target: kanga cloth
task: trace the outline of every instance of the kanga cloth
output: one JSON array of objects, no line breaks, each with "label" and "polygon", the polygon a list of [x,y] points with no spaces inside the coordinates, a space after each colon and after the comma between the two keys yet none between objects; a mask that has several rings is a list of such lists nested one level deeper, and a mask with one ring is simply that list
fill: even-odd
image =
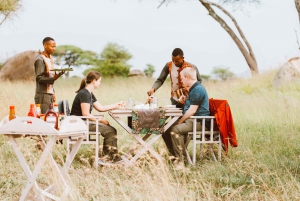
[{"label": "kanga cloth", "polygon": [[164,127],[166,119],[165,114],[165,109],[151,109],[147,110],[132,110],[132,133],[135,134],[160,134],[164,133]]}]

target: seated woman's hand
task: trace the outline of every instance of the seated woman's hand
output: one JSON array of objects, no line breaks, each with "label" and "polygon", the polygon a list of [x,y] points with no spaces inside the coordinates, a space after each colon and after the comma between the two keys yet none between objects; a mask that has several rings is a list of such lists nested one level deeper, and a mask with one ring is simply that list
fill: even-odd
[{"label": "seated woman's hand", "polygon": [[121,109],[125,108],[126,104],[126,102],[125,101],[122,101],[118,102],[118,108]]}]

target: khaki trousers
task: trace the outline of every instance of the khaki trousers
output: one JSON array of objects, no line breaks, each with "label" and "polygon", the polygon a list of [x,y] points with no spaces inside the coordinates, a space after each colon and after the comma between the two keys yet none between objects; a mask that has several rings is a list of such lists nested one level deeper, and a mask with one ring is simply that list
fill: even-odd
[{"label": "khaki trousers", "polygon": [[36,93],[34,98],[35,100],[35,104],[40,104],[41,112],[41,114],[45,114],[49,108],[50,103],[53,103],[53,96],[52,94],[40,93]]},{"label": "khaki trousers", "polygon": [[[118,153],[117,144],[117,132],[115,128],[102,123],[99,123],[98,128],[99,131],[104,138],[103,147],[103,151],[104,155],[108,156],[111,160],[115,160],[118,158],[116,158]],[[89,126],[89,130],[92,131],[96,131],[96,124],[92,123],[90,123]]]},{"label": "khaki trousers", "polygon": [[[176,161],[177,160],[182,161],[186,160],[186,156],[184,152],[185,151],[184,146],[185,143],[188,137],[188,132],[192,132],[193,130],[193,120],[191,119],[187,119],[184,123],[178,124],[176,126],[176,122],[167,130],[165,132],[162,136],[171,155],[175,156]],[[197,130],[201,130],[202,126],[201,122],[197,122]]]}]

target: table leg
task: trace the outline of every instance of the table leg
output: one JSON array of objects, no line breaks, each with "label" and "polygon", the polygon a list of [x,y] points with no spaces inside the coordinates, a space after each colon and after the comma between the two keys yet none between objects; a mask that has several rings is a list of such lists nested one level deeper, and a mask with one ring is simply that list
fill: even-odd
[{"label": "table leg", "polygon": [[[136,155],[129,161],[132,163],[133,163],[143,154],[147,151],[149,151],[158,161],[162,162],[163,160],[163,158],[156,152],[151,148],[152,144],[158,140],[161,136],[161,134],[159,134],[155,136],[147,143],[144,143],[142,144],[144,147],[138,151]],[[141,139],[140,137],[138,141],[142,140],[142,137]],[[137,137],[135,137],[136,138],[137,140]]]},{"label": "table leg", "polygon": [[[129,160],[128,160],[126,156],[122,156],[122,159],[128,164],[132,164],[144,153],[148,150],[152,155],[160,161],[164,160],[163,159],[162,157],[151,148],[151,145],[158,140],[161,135],[161,134],[154,136],[147,144],[146,140],[150,137],[150,134],[146,134],[143,138],[140,138],[139,135],[135,134],[132,134],[132,130],[129,126],[129,125],[123,122],[121,118],[112,114],[109,115],[118,123],[131,135],[138,141],[138,143],[134,148],[130,150],[126,155],[131,154],[138,148],[140,144],[143,145],[143,148],[139,150],[135,156]],[[180,116],[168,116],[172,118],[171,119],[164,127],[165,131],[166,130],[176,122]]]},{"label": "table leg", "polygon": [[[63,173],[58,166],[54,159],[51,152],[50,154],[49,154],[50,158],[50,159],[52,163],[53,168],[58,176],[59,176],[64,186],[64,190],[65,189],[62,195],[63,197],[68,195],[70,191],[69,185],[68,187],[66,180],[67,178],[66,174]],[[59,198],[47,192],[48,191],[54,186],[54,185],[49,188],[48,188],[41,192],[44,194],[44,195],[50,198],[55,200]],[[46,143],[42,137],[43,136],[40,136],[45,146],[46,146]]]},{"label": "table leg", "polygon": [[[10,142],[12,146],[14,151],[16,154],[18,159],[19,159],[21,166],[23,169],[26,175],[28,181],[32,176],[32,173],[21,151],[13,135],[8,135],[9,139]],[[34,190],[36,195],[40,195],[40,188],[38,186],[37,182],[34,182]],[[39,196],[39,199],[44,201],[45,199],[41,196]]]},{"label": "table leg", "polygon": [[33,185],[36,181],[37,177],[40,172],[42,167],[45,162],[47,157],[50,153],[55,143],[55,137],[51,137],[47,144],[47,145],[44,150],[42,154],[42,155],[37,163],[33,172],[30,178],[28,178],[28,182],[24,190],[22,190],[22,194],[20,200],[26,200],[27,197]]},{"label": "table leg", "polygon": [[64,165],[62,169],[62,174],[65,175],[66,175],[67,171],[69,168],[71,164],[74,159],[74,158],[77,153],[84,138],[85,137],[79,137],[74,145],[74,146],[71,151],[70,154],[67,155],[65,164]]}]

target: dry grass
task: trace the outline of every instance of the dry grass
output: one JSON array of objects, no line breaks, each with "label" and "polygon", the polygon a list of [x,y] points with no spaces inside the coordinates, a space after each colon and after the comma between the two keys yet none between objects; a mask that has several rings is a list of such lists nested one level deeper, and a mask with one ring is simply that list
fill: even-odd
[{"label": "dry grass", "polygon": [[[300,117],[300,86],[296,84],[286,85],[280,92],[272,88],[271,82],[276,72],[270,72],[251,79],[244,79],[215,83],[204,83],[210,97],[229,100],[234,119],[239,142],[239,148],[230,148],[228,157],[223,155],[220,163],[213,162],[209,155],[205,156],[194,166],[188,166],[184,171],[174,171],[172,165],[167,162],[160,164],[149,155],[146,155],[131,167],[103,167],[96,170],[90,164],[94,146],[82,146],[73,163],[69,173],[75,200],[300,200],[300,170],[299,166],[300,146]],[[13,151],[5,137],[0,136],[0,166],[0,194],[1,200],[17,200],[26,182],[26,178]],[[142,78],[122,79],[117,78],[113,79],[103,79],[100,89],[96,91],[96,96],[103,105],[121,100],[126,100],[130,97],[143,103],[147,97],[146,92],[151,86],[154,80]],[[22,116],[26,115],[29,109],[29,104],[33,102],[35,83],[10,83],[1,83],[2,88],[0,92],[1,102],[0,119],[8,114],[9,105],[15,104],[17,115]],[[66,99],[71,103],[75,95],[74,91],[79,87],[80,79],[60,79],[56,84],[57,100]],[[120,128],[109,116],[104,115],[118,131],[120,152],[126,152],[136,142]],[[35,159],[40,156],[40,152],[35,151],[34,143],[29,139],[19,139],[18,141],[21,145],[29,164],[33,168]],[[43,170],[44,175],[39,177],[39,182],[43,187],[55,181],[52,167],[48,164]],[[169,104],[169,82],[156,93],[160,105]],[[58,145],[53,153],[55,158],[58,162],[64,159],[65,146]],[[164,142],[160,140],[154,148],[166,158],[168,157]]]}]

